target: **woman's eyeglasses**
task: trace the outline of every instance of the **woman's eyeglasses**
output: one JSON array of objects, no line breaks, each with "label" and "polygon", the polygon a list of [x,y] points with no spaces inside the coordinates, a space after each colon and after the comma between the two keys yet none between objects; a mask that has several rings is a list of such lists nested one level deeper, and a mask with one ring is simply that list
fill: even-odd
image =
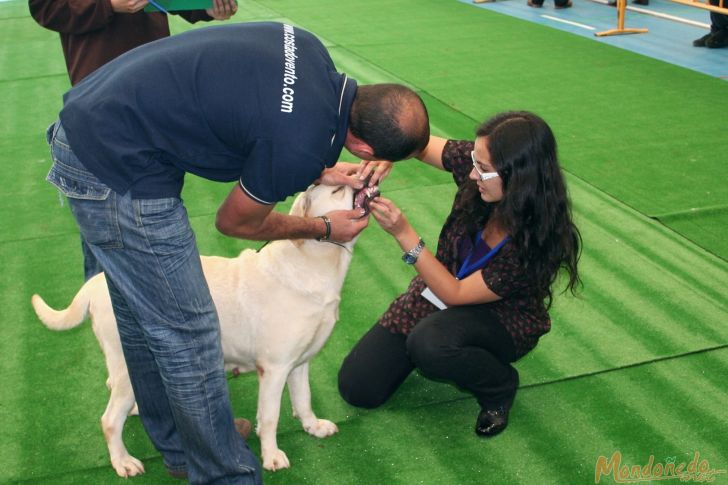
[{"label": "woman's eyeglasses", "polygon": [[481,181],[486,181],[500,176],[497,172],[485,172],[481,171],[475,158],[474,151],[471,151],[471,155],[473,166],[479,177]]}]

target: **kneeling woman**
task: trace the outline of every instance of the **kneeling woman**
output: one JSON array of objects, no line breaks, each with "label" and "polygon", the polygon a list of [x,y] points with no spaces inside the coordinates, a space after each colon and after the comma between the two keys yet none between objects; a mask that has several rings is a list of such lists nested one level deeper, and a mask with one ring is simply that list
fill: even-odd
[{"label": "kneeling woman", "polygon": [[415,367],[426,377],[448,381],[473,394],[481,407],[474,431],[481,436],[492,436],[505,429],[520,378],[511,363],[528,353],[551,327],[548,311],[557,274],[563,269],[568,277],[565,287],[573,293],[580,282],[577,269],[581,243],[580,235],[573,222],[565,184],[557,159],[555,137],[544,120],[528,112],[510,112],[495,116],[477,129],[475,142],[447,140],[434,136],[418,158],[434,167],[451,172],[458,189],[451,211],[441,231],[435,256],[393,202],[380,196],[371,202],[372,215],[405,251],[403,259],[418,271],[406,292],[396,299],[373,328],[361,339],[345,359],[339,373],[339,387],[342,397],[352,405],[369,408],[384,404]]}]

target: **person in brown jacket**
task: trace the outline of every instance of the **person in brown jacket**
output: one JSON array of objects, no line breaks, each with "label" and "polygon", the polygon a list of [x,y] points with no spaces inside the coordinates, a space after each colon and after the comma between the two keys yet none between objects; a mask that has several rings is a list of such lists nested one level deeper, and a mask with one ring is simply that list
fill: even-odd
[{"label": "person in brown jacket", "polygon": [[[159,12],[148,13],[143,11],[147,4],[148,0],[29,0],[29,9],[32,16],[41,26],[59,33],[69,76],[73,86],[96,69],[129,50],[144,44],[170,35],[167,15]],[[222,20],[229,19],[237,10],[237,4],[232,0],[215,0],[211,9],[178,12],[181,16],[191,23],[199,21]]]}]

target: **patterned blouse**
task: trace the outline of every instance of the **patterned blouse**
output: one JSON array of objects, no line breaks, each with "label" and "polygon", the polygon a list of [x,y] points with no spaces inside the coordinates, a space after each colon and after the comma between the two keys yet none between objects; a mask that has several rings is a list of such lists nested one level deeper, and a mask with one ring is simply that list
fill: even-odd
[{"label": "patterned blouse", "polygon": [[[498,316],[501,322],[512,336],[518,357],[523,356],[537,344],[539,337],[550,330],[551,323],[542,298],[537,297],[538,292],[520,266],[511,243],[507,242],[480,271],[487,286],[502,299],[487,304],[490,310]],[[420,295],[426,286],[420,275],[416,277],[411,282],[406,292],[396,298],[380,319],[378,323],[392,332],[408,334],[420,320],[439,309]],[[468,255],[460,253],[472,249],[471,236],[462,224],[456,221],[458,214],[462,211],[463,203],[459,190],[455,197],[451,212],[447,218],[439,236],[436,258],[455,276],[463,260]],[[467,178],[472,169],[472,161],[470,153],[473,148],[473,142],[448,140],[443,150],[442,159],[444,168],[453,174],[454,181],[459,187],[467,183],[474,183]]]}]

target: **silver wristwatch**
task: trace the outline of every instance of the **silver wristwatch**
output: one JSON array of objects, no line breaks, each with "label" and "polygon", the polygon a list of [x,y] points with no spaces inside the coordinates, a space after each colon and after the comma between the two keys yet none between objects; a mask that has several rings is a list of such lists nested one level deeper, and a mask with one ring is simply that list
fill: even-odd
[{"label": "silver wristwatch", "polygon": [[422,238],[419,238],[418,244],[412,249],[408,251],[403,254],[402,259],[405,263],[410,264],[415,264],[424,247],[425,247],[425,243]]}]

